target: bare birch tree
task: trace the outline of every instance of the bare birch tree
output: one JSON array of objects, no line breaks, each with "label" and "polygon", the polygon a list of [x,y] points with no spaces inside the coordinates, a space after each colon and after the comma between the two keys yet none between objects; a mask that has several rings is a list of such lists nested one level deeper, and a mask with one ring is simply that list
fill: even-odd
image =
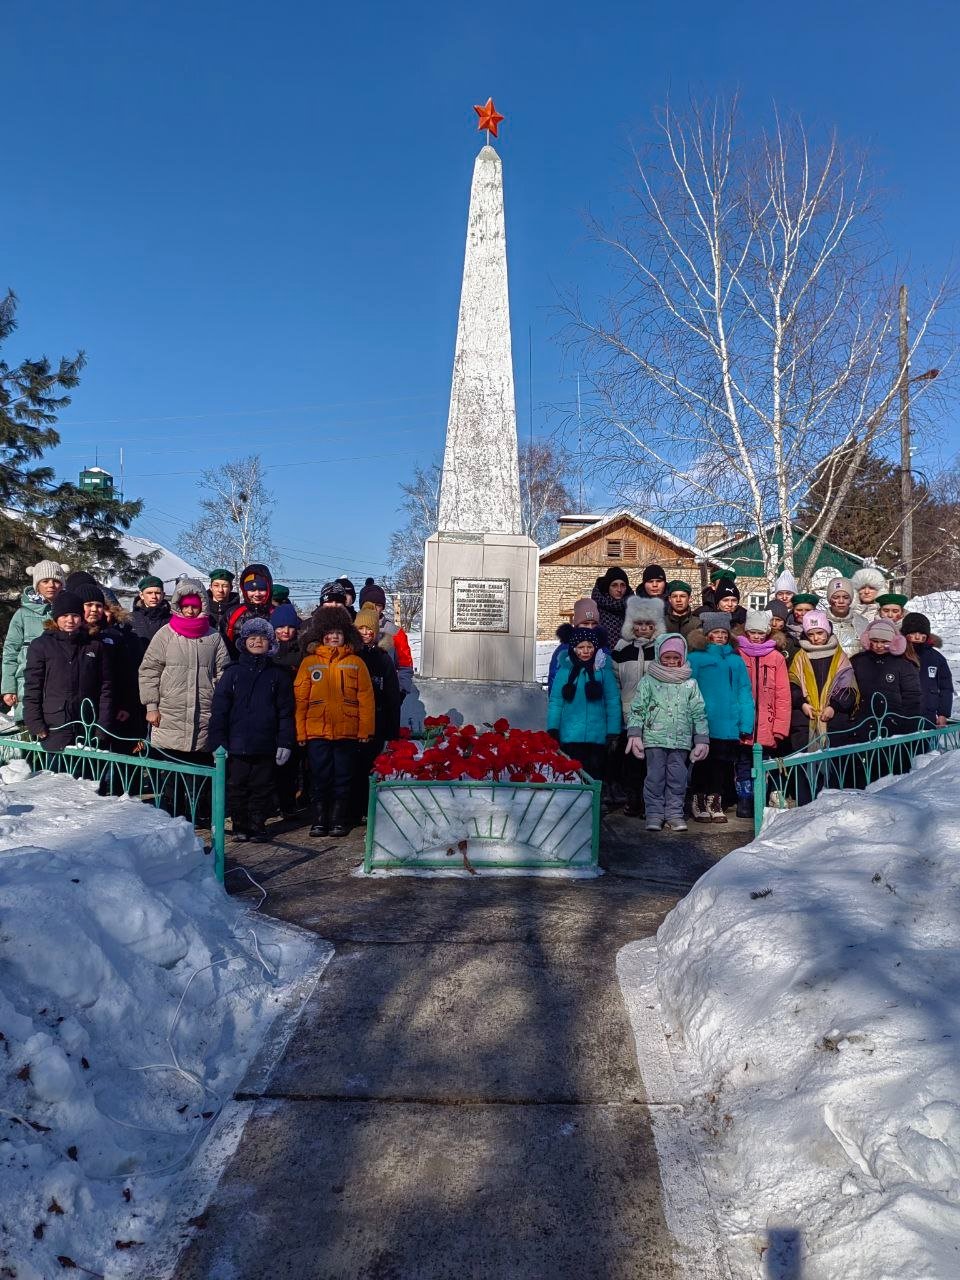
[{"label": "bare birch tree", "polygon": [[[586,350],[594,408],[595,456],[619,493],[675,519],[680,508],[696,521],[721,521],[758,535],[769,574],[794,566],[793,514],[816,476],[824,486],[824,502],[806,528],[815,541],[808,562],[813,567],[867,454],[896,429],[901,386],[912,396],[925,394],[930,382],[910,382],[910,365],[929,353],[945,287],[935,286],[913,316],[907,363],[899,360],[896,288],[887,274],[865,166],[845,156],[835,136],[816,149],[799,120],[775,122],[771,133],[741,138],[735,102],[678,115],[668,108],[658,118],[656,142],[638,158],[629,216],[614,230],[596,229],[599,241],[611,251],[620,287],[594,317],[571,303],[574,337]],[[783,526],[782,555],[771,534],[774,520]]]},{"label": "bare birch tree", "polygon": [[203,568],[226,567],[236,574],[251,561],[271,561],[276,555],[270,532],[271,513],[276,501],[267,489],[261,455],[251,455],[202,472],[199,485],[204,494],[200,502],[201,515],[197,521],[181,535],[178,545],[180,552]]}]

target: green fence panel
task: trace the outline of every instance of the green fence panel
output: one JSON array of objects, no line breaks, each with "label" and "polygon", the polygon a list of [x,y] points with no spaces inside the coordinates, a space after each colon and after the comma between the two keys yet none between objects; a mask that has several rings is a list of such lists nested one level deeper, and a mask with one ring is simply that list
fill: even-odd
[{"label": "green fence panel", "polygon": [[[0,734],[0,763],[26,758],[37,770],[68,773],[72,776],[96,783],[104,795],[129,795],[189,819],[194,828],[209,826],[215,873],[222,883],[225,869],[226,767],[227,753],[223,747],[214,752],[214,765],[195,764],[173,759],[148,743],[107,733],[96,721],[92,704],[85,699],[77,726],[77,743],[56,752],[48,751],[41,742],[30,739],[22,728]],[[129,742],[131,753],[101,749],[100,740],[107,742]]]},{"label": "green fence panel", "polygon": [[768,807],[779,809],[805,803],[827,788],[838,790],[860,790],[883,777],[908,771],[917,757],[932,751],[941,752],[956,750],[960,745],[960,723],[954,722],[939,728],[930,727],[907,733],[891,732],[897,723],[895,717],[879,716],[856,727],[863,740],[834,746],[822,745],[827,739],[813,740],[809,748],[780,757],[764,758],[762,746],[754,743],[752,765],[755,834],[759,834]]},{"label": "green fence panel", "polygon": [[537,869],[592,869],[597,866],[599,850],[601,784],[582,772],[577,781],[560,783],[486,782],[438,782],[371,778],[364,860],[364,873],[387,869],[437,869],[455,867],[464,853],[473,868],[516,870]]}]

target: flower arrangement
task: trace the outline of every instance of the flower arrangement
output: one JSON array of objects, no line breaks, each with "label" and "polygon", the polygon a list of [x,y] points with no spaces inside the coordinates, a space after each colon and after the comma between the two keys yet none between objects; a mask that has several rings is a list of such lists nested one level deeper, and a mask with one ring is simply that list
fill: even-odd
[{"label": "flower arrangement", "polygon": [[422,781],[486,781],[540,783],[573,782],[583,767],[560,750],[554,738],[548,732],[514,729],[504,717],[483,726],[482,730],[471,724],[456,727],[445,714],[424,719],[425,736],[421,742],[414,741],[409,730],[401,730],[401,738],[390,743],[374,763],[374,771],[380,779],[410,779]]}]

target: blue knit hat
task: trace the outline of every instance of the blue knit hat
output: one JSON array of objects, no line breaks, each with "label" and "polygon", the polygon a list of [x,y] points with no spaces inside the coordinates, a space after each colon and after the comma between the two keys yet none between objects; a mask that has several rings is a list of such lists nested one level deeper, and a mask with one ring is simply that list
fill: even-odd
[{"label": "blue knit hat", "polygon": [[271,624],[274,628],[283,627],[293,627],[298,629],[302,624],[302,620],[299,616],[293,604],[288,602],[278,605],[271,614],[270,619]]}]

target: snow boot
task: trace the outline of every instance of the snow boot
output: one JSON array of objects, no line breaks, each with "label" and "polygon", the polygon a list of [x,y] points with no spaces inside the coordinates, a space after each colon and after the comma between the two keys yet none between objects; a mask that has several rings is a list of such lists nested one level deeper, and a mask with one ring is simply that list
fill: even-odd
[{"label": "snow boot", "polygon": [[754,792],[752,776],[738,776],[735,781],[736,801],[736,817],[750,819],[753,815],[753,808]]},{"label": "snow boot", "polygon": [[309,831],[309,836],[315,838],[324,837],[330,834],[330,824],[329,805],[325,802],[317,806],[315,814],[315,820]]},{"label": "snow boot", "polygon": [[329,835],[336,837],[348,836],[351,828],[349,818],[349,798],[338,798],[334,801],[331,825]]},{"label": "snow boot", "polygon": [[694,821],[699,822],[712,822],[712,816],[708,802],[708,797],[703,794],[694,794],[692,798],[691,815]]},{"label": "snow boot", "polygon": [[689,829],[687,824],[683,817],[671,818],[666,820],[664,826],[665,830],[673,832],[684,832]]},{"label": "snow boot", "polygon": [[714,794],[707,797],[708,820],[714,823],[727,823],[728,821],[723,809],[722,796],[718,794]]}]

